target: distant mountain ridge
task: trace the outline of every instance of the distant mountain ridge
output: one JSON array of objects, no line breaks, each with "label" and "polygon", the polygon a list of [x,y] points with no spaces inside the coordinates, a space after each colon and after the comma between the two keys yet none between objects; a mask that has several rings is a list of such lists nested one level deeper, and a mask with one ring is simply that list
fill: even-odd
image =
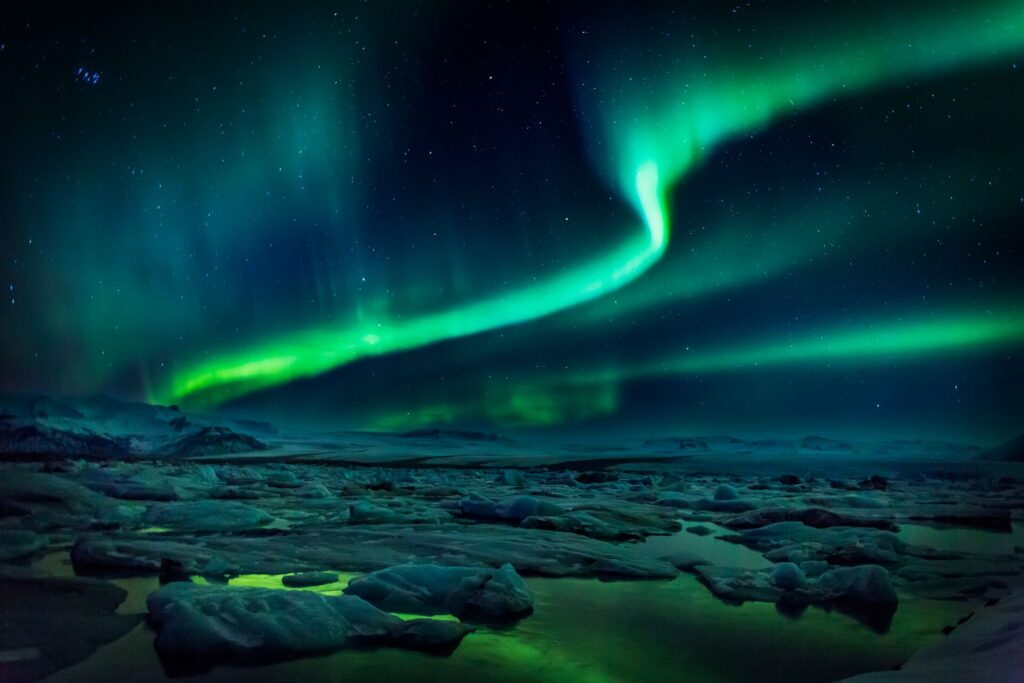
[{"label": "distant mountain ridge", "polygon": [[1024,433],[1010,440],[993,448],[983,451],[977,455],[976,459],[986,461],[1020,462],[1024,462]]},{"label": "distant mountain ridge", "polygon": [[175,458],[202,455],[215,455],[267,450],[269,446],[251,434],[241,430],[239,425],[270,433],[274,428],[258,423],[235,423],[229,420],[215,421],[208,417],[181,413],[177,408],[122,401],[105,397],[83,398],[57,398],[41,395],[15,394],[0,397],[0,454],[23,454],[108,459],[149,458]]},{"label": "distant mountain ridge", "polygon": [[469,441],[495,442],[512,440],[495,433],[451,428],[425,428],[407,431],[400,434],[401,438],[416,439],[449,439]]},{"label": "distant mountain ridge", "polygon": [[904,439],[877,441],[851,441],[811,435],[800,438],[778,438],[749,440],[723,435],[708,436],[670,437],[646,440],[643,447],[683,451],[692,455],[775,455],[779,456],[800,455],[820,455],[857,457],[908,456],[924,456],[942,459],[970,459],[976,457],[980,450],[978,446],[923,439]]},{"label": "distant mountain ridge", "polygon": [[270,444],[289,453],[310,452],[323,459],[356,459],[367,463],[411,459],[448,460],[461,458],[460,463],[509,459],[524,462],[539,458],[545,462],[573,462],[585,458],[633,460],[648,458],[775,458],[798,457],[825,460],[884,459],[985,460],[1024,461],[1024,435],[997,448],[984,451],[976,446],[924,439],[872,441],[841,439],[812,435],[800,437],[751,439],[719,434],[676,437],[596,440],[579,444],[514,439],[491,432],[448,426],[424,428],[401,432],[299,432],[283,435],[266,422],[181,412],[177,407],[122,401],[106,397],[62,398],[43,395],[0,395],[0,458],[13,455],[105,459],[167,459],[197,457],[237,456],[268,451]]}]

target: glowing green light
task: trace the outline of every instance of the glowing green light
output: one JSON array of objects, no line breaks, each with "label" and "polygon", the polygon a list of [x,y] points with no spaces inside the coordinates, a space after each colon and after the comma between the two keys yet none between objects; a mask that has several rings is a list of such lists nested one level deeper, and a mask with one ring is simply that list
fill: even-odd
[{"label": "glowing green light", "polygon": [[636,193],[641,206],[641,210],[650,234],[650,252],[660,251],[664,246],[666,238],[665,213],[658,187],[658,167],[653,161],[647,161],[640,165],[636,173]]},{"label": "glowing green light", "polygon": [[556,386],[541,380],[525,380],[509,384],[490,385],[480,392],[482,398],[465,401],[457,400],[419,405],[413,410],[389,412],[374,417],[370,428],[391,431],[480,420],[496,425],[513,428],[547,426],[596,418],[613,413],[619,406],[618,383],[588,383],[584,386],[568,383]]},{"label": "glowing green light", "polygon": [[[959,7],[926,5],[924,9],[898,9],[858,18],[809,39],[806,24],[782,24],[766,50],[750,46],[741,60],[729,55],[696,65],[683,62],[676,68],[659,68],[655,72],[645,63],[606,69],[593,77],[607,85],[606,91],[621,93],[610,105],[603,100],[593,106],[605,132],[605,143],[612,147],[610,174],[627,188],[640,164],[656,163],[664,184],[670,186],[690,172],[698,161],[726,139],[764,128],[780,116],[813,106],[825,100],[912,77],[929,75],[1000,57],[1024,48],[1024,4],[1018,0],[986,2],[982,0]],[[602,70],[603,61],[594,59],[595,67]],[[634,78],[639,69],[646,77]]]},{"label": "glowing green light", "polygon": [[666,246],[666,224],[658,184],[658,171],[652,162],[641,166],[636,175],[636,190],[645,224],[643,237],[633,239],[601,258],[540,283],[505,294],[436,313],[408,319],[364,321],[357,326],[299,331],[239,352],[222,356],[177,374],[168,391],[150,398],[157,401],[204,405],[216,404],[259,389],[302,377],[319,374],[362,358],[405,350],[539,318],[589,300],[622,286],[639,276],[660,257]]},{"label": "glowing green light", "polygon": [[[151,400],[199,405],[214,404],[293,379],[319,374],[362,358],[405,350],[540,318],[603,296],[636,279],[658,261],[668,245],[669,219],[664,200],[668,193],[711,149],[732,137],[760,129],[779,116],[837,96],[919,74],[925,75],[1001,56],[1024,47],[1024,2],[975,3],[956,11],[928,8],[916,15],[894,12],[877,19],[852,22],[810,41],[795,34],[783,41],[784,49],[738,63],[726,59],[681,88],[685,75],[666,70],[665,82],[653,89],[629,91],[618,104],[601,109],[620,192],[637,206],[644,230],[602,256],[546,280],[493,297],[410,318],[388,318],[294,331],[180,369]],[[918,328],[911,337],[883,335],[874,339],[840,336],[827,347],[807,340],[796,345],[717,351],[673,366],[677,370],[742,366],[817,358],[871,355],[981,343],[1008,330],[990,330],[982,334]]]},{"label": "glowing green light", "polygon": [[840,360],[854,361],[911,355],[915,356],[976,345],[1008,342],[1024,338],[1024,316],[1017,314],[998,318],[973,316],[909,323],[893,323],[856,330],[833,330],[793,341],[720,350],[691,358],[680,358],[669,365],[669,372],[707,372],[788,363],[817,362]]},{"label": "glowing green light", "polygon": [[826,329],[789,339],[780,339],[773,342],[721,347],[706,351],[695,349],[668,355],[658,360],[602,372],[593,372],[574,376],[577,382],[611,381],[670,374],[696,374],[717,373],[793,364],[840,364],[848,365],[910,357],[920,357],[941,353],[954,353],[958,350],[969,347],[1015,343],[1024,340],[1024,314],[1013,310],[986,315],[972,314],[906,322],[897,321],[855,329],[843,328]]}]

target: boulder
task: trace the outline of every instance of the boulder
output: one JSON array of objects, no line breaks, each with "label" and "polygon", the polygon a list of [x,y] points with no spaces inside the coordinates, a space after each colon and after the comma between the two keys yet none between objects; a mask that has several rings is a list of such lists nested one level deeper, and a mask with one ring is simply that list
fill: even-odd
[{"label": "boulder", "polygon": [[779,588],[790,590],[802,587],[806,584],[807,579],[802,569],[793,563],[785,562],[775,565],[772,576],[772,583]]},{"label": "boulder", "polygon": [[47,546],[50,540],[45,536],[37,534],[29,530],[19,529],[0,529],[0,560],[8,560],[15,559],[29,555]]},{"label": "boulder", "polygon": [[312,587],[334,583],[338,580],[338,574],[327,572],[300,572],[282,577],[282,584],[288,587],[298,588],[303,587]]},{"label": "boulder", "polygon": [[273,517],[263,510],[240,502],[219,500],[202,500],[191,502],[174,502],[153,505],[144,515],[144,521],[153,525],[188,531],[229,531],[249,529],[261,527],[273,521]]},{"label": "boulder", "polygon": [[215,657],[232,656],[250,659],[285,657],[336,650],[349,645],[383,644],[424,649],[456,646],[472,628],[457,622],[421,622],[430,620],[403,620],[376,608],[361,598],[352,595],[328,596],[309,591],[295,591],[175,582],[167,585],[152,593],[147,600],[150,621],[158,632],[156,648],[165,654]]},{"label": "boulder", "polygon": [[714,500],[719,501],[727,501],[739,499],[739,495],[735,488],[727,484],[718,485],[714,495]]},{"label": "boulder", "polygon": [[432,564],[405,564],[370,573],[352,580],[344,591],[349,595],[356,595],[385,610],[418,614],[434,614],[449,613],[457,616],[493,620],[505,620],[520,617],[532,611],[533,597],[523,581],[509,563],[498,569],[486,567],[451,567]]},{"label": "boulder", "polygon": [[520,522],[528,517],[560,515],[565,512],[563,508],[546,500],[532,496],[519,496],[506,500],[498,502],[477,494],[472,494],[459,502],[459,510],[463,516],[486,519],[496,519],[516,523]]},{"label": "boulder", "polygon": [[734,529],[749,529],[762,527],[781,522],[799,522],[807,526],[818,528],[845,527],[862,527],[880,529],[890,531],[897,531],[898,527],[888,520],[841,515],[822,508],[813,507],[804,509],[781,508],[766,508],[751,510],[723,521],[721,525]]},{"label": "boulder", "polygon": [[829,600],[845,600],[875,604],[894,604],[898,602],[897,594],[891,584],[888,571],[883,567],[876,565],[862,565],[853,567],[840,567],[824,573],[817,580],[817,585],[823,598]]}]

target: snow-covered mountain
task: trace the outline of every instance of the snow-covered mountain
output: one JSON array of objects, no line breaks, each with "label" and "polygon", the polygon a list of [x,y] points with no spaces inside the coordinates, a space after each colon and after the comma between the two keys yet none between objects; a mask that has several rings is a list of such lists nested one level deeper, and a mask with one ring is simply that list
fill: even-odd
[{"label": "snow-covered mountain", "polygon": [[176,408],[115,400],[107,397],[83,398],[60,398],[38,395],[17,394],[0,397],[0,453],[120,459],[157,457],[168,458],[237,453],[265,450],[269,447],[255,435],[273,435],[273,427],[258,423],[241,423],[184,413]]}]

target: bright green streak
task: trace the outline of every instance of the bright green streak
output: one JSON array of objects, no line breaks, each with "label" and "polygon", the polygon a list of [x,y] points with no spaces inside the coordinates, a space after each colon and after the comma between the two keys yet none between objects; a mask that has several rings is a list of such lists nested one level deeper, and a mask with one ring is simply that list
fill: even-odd
[{"label": "bright green streak", "polygon": [[973,2],[956,9],[929,3],[912,13],[894,7],[882,10],[882,16],[837,19],[844,29],[816,32],[817,27],[797,24],[773,36],[770,44],[693,65],[690,72],[682,68],[660,71],[669,75],[654,78],[655,86],[633,75],[652,71],[652,64],[640,64],[618,70],[629,77],[624,81],[613,81],[607,90],[626,92],[614,104],[599,106],[608,141],[615,151],[611,158],[618,181],[627,187],[640,164],[655,163],[662,175],[663,185],[670,186],[692,170],[695,163],[726,139],[762,129],[779,116],[813,106],[823,101],[914,76],[925,76],[999,57],[1024,48],[1024,2],[1006,1],[999,2]]},{"label": "bright green streak", "polygon": [[384,320],[337,329],[332,328],[301,331],[236,354],[227,355],[177,375],[168,394],[155,397],[158,401],[206,405],[220,403],[256,390],[303,377],[319,374],[359,359],[414,348],[534,319],[592,299],[620,287],[638,276],[657,260],[666,246],[665,218],[659,192],[657,168],[645,163],[636,174],[636,193],[647,228],[643,237],[631,240],[606,256],[544,282],[503,295],[432,314],[412,318]]},{"label": "bright green streak", "polygon": [[[644,232],[605,255],[543,282],[503,295],[408,319],[389,319],[293,332],[176,372],[168,388],[150,398],[162,402],[186,402],[193,405],[216,404],[262,388],[321,373],[362,358],[405,350],[536,319],[600,297],[636,279],[659,259],[668,243],[668,220],[664,200],[669,191],[713,147],[731,137],[762,128],[779,115],[811,106],[825,99],[917,74],[928,74],[992,58],[1024,47],[1024,2],[977,3],[960,11],[929,8],[929,15],[864,18],[863,23],[819,37],[816,43],[801,38],[802,27],[790,37],[793,43],[736,64],[725,61],[717,71],[699,74],[692,85],[674,75],[650,96],[650,90],[630,92],[621,105],[607,105],[603,111],[622,193],[634,203],[644,222]],[[708,368],[751,365],[753,361],[778,363],[824,354],[830,358],[874,348],[879,355],[909,346],[899,334],[871,340],[853,335],[821,348],[808,341],[797,346],[712,353],[701,361],[688,360],[677,366],[682,372],[693,363]],[[946,344],[961,346],[989,338],[983,331],[951,333],[926,329],[927,349]]]},{"label": "bright green streak", "polygon": [[858,329],[830,329],[792,339],[722,348],[706,351],[695,350],[674,354],[661,360],[613,370],[590,373],[574,378],[576,382],[614,381],[649,376],[716,373],[792,364],[830,364],[837,361],[846,364],[883,361],[905,357],[915,357],[944,352],[952,353],[964,348],[985,345],[994,346],[1024,341],[1024,312],[1003,311],[989,315],[973,314],[930,320],[895,322]]},{"label": "bright green streak", "polygon": [[702,358],[680,359],[669,367],[672,372],[712,371],[732,368],[809,361],[818,362],[836,359],[862,359],[924,354],[942,350],[953,350],[962,347],[1003,342],[1024,338],[1024,317],[1019,316],[1015,318],[992,319],[982,318],[966,318],[887,326],[876,329],[859,330],[820,336],[791,343],[719,351]]},{"label": "bright green streak", "polygon": [[552,376],[520,377],[515,384],[484,390],[477,401],[420,405],[410,411],[384,414],[373,423],[373,428],[390,430],[482,419],[503,427],[547,426],[597,417],[614,412],[619,405],[618,388],[621,382],[649,377],[704,375],[754,371],[782,366],[852,367],[947,354],[983,346],[994,348],[1024,341],[1024,312],[1005,310],[988,315],[966,314],[925,320],[895,321],[870,327],[824,329],[755,344],[715,347],[705,350],[693,348],[664,355],[661,359]]},{"label": "bright green streak", "polygon": [[470,400],[419,401],[411,410],[388,412],[374,416],[368,427],[373,429],[390,431],[480,420],[505,427],[529,427],[548,426],[591,419],[614,413],[619,407],[618,383],[565,383],[553,386],[549,378],[542,377],[535,380],[525,379],[512,383],[487,383]]}]

